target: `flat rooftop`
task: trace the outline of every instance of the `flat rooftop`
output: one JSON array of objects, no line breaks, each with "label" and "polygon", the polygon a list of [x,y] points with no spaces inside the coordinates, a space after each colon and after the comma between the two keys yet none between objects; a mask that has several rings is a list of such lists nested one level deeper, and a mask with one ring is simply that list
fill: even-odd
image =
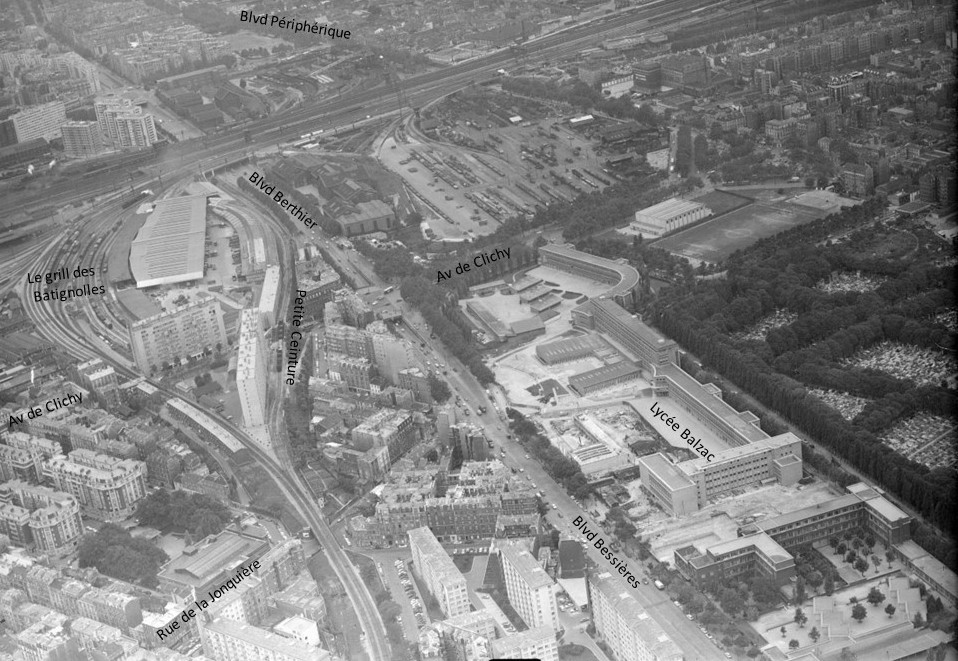
[{"label": "flat rooftop", "polygon": [[619,275],[619,282],[603,295],[612,297],[633,290],[639,283],[640,276],[637,270],[632,266],[597,256],[577,250],[571,246],[551,244],[539,248],[539,254],[545,253],[576,260],[602,268]]},{"label": "flat rooftop", "polygon": [[639,458],[639,462],[645,466],[654,476],[664,483],[669,488],[673,490],[690,487],[694,484],[689,477],[674,464],[669,461],[662,453],[656,453]]},{"label": "flat rooftop", "polygon": [[137,288],[141,288],[201,279],[203,275],[206,229],[206,195],[196,195],[179,197],[159,201],[132,243],[130,253],[130,270],[137,284]]},{"label": "flat rooftop", "polygon": [[656,373],[669,379],[724,422],[731,429],[747,442],[752,443],[769,438],[767,434],[759,428],[745,421],[742,417],[743,413],[736,411],[731,406],[708,391],[705,386],[674,364],[663,367],[656,366]]},{"label": "flat rooftop", "polygon": [[685,213],[700,209],[709,209],[704,204],[673,198],[641,210],[636,213],[648,217],[652,217],[658,220],[665,221]]}]

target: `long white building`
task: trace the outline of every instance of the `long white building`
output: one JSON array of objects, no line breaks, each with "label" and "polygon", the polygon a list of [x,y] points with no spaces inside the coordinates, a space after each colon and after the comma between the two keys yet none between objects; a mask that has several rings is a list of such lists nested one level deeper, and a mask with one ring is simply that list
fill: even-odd
[{"label": "long white building", "polygon": [[265,268],[263,283],[258,304],[258,309],[262,319],[264,328],[273,328],[279,315],[277,307],[279,302],[280,268],[277,264]]},{"label": "long white building", "polygon": [[428,527],[421,527],[409,531],[408,535],[414,568],[438,603],[446,617],[450,618],[469,613],[471,608],[465,579],[434,535]]},{"label": "long white building", "polygon": [[700,203],[673,198],[636,212],[634,220],[631,224],[633,229],[648,237],[658,237],[703,219],[712,214],[712,210]]},{"label": "long white building", "polygon": [[503,659],[536,659],[540,661],[559,661],[558,646],[556,638],[556,630],[548,626],[538,626],[523,632],[492,641],[490,647],[492,658]]},{"label": "long white building", "polygon": [[557,631],[562,629],[559,619],[555,595],[554,581],[527,549],[520,542],[510,541],[502,541],[497,544],[509,601],[529,628],[545,626]]},{"label": "long white building", "polygon": [[236,374],[236,383],[246,427],[258,427],[265,424],[267,401],[267,384],[268,378],[265,355],[266,348],[261,326],[259,310],[250,308],[242,311],[240,327],[238,356]]},{"label": "long white building", "polygon": [[624,583],[616,581],[609,572],[591,575],[588,582],[590,603],[596,631],[612,650],[617,661],[682,661],[684,657],[678,645],[668,637],[659,625],[627,590]]},{"label": "long white building", "polygon": [[177,364],[190,358],[225,348],[228,344],[222,310],[217,299],[208,299],[135,322],[130,327],[130,342],[135,362],[142,373],[150,374],[160,369],[165,364]]}]

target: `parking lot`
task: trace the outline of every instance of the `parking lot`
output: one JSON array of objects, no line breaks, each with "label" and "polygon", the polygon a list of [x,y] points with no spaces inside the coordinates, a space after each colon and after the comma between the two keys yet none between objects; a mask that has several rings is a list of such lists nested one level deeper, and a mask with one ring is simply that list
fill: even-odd
[{"label": "parking lot", "polygon": [[391,563],[387,562],[380,563],[389,590],[395,603],[399,604],[402,609],[401,622],[406,639],[412,641],[418,640],[419,629],[430,622],[421,596],[411,575],[411,570],[403,560],[397,559]]}]

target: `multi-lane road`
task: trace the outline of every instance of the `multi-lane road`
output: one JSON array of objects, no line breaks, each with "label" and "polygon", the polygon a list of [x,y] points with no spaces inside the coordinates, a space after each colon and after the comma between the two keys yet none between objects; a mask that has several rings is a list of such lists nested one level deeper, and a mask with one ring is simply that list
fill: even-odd
[{"label": "multi-lane road", "polygon": [[[488,79],[500,68],[507,68],[518,58],[530,62],[560,59],[596,45],[602,39],[661,30],[708,19],[709,8],[732,5],[736,0],[653,0],[631,10],[577,26],[529,42],[521,47],[521,52],[506,49],[457,65],[401,80],[402,95],[409,107],[418,108],[475,82]],[[259,149],[288,141],[310,131],[348,126],[376,116],[397,112],[396,87],[391,84],[345,94],[326,101],[312,102],[287,112],[261,119],[224,134],[182,142],[171,146],[154,162],[140,169],[142,173],[122,182],[123,186],[136,185],[186,172],[198,172]],[[0,213],[36,206],[56,206],[91,197],[117,187],[115,173],[102,176],[56,182],[39,191],[6,195],[0,202]],[[763,0],[757,4],[740,5],[740,11],[753,11],[775,0]],[[248,130],[252,141],[247,145],[243,134]]]},{"label": "multi-lane road", "polygon": [[[120,200],[106,197],[95,213],[84,221],[79,246],[68,246],[69,232],[64,232],[44,245],[32,247],[4,266],[0,276],[0,285],[17,288],[27,312],[42,335],[77,358],[103,357],[125,377],[134,377],[120,322],[109,305],[97,300],[79,301],[80,318],[72,318],[60,302],[34,303],[23,274],[50,271],[60,267],[65,256],[103,266],[122,213]],[[159,193],[159,178],[167,187],[176,180],[319,128],[340,127],[397,111],[394,88],[384,86],[321,102],[246,125],[252,142],[237,134],[226,134],[173,145],[122,186],[135,186],[151,180]],[[210,411],[206,412],[247,446],[259,464],[271,475],[326,549],[330,561],[366,631],[365,644],[370,660],[387,661],[390,655],[383,623],[371,596],[316,507],[300,477],[230,422]],[[532,62],[560,58],[595,45],[598,39],[661,29],[696,20],[707,20],[706,12],[693,15],[691,11],[721,4],[704,0],[653,0],[631,11],[577,27],[527,43],[521,56]],[[466,407],[477,413],[480,405],[491,409],[477,420],[493,439],[500,439],[509,465],[523,469],[565,517],[574,517],[582,510],[519,446],[505,440],[508,432],[501,410],[498,416],[485,391],[461,363],[433,341],[426,352],[449,367],[445,376]],[[508,49],[453,67],[406,79],[400,83],[409,107],[421,107],[473,82],[485,79],[519,56]],[[714,658],[717,650],[693,624],[661,594],[645,587],[633,593],[692,659]],[[0,213],[34,205],[60,205],[97,196],[116,188],[115,174],[58,182],[39,192],[4,196],[0,203]],[[353,253],[343,266],[361,272],[373,285],[379,281],[358,254]],[[287,248],[296,237],[281,230],[278,234],[286,279],[291,271]],[[422,333],[410,324],[403,332],[418,345]],[[275,393],[270,410],[278,414],[283,391]],[[593,549],[586,549],[601,568],[605,560]],[[418,316],[408,308],[402,311],[413,320]],[[101,273],[96,281],[105,285],[106,274]],[[274,426],[273,433],[284,434],[283,428]],[[317,238],[303,233],[307,241]]]}]

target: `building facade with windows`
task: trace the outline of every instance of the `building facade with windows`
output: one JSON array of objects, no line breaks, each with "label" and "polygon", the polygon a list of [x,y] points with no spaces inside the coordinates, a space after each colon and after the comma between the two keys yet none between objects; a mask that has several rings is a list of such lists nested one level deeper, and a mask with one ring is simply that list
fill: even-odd
[{"label": "building facade with windows", "polygon": [[555,631],[561,630],[555,594],[555,583],[522,542],[501,540],[496,545],[501,564],[509,602],[529,628],[548,627]]},{"label": "building facade with windows", "polygon": [[432,595],[437,601],[442,611],[447,618],[457,617],[469,613],[471,609],[466,580],[429,528],[421,527],[409,531],[408,535],[413,564],[417,574],[421,577]]}]

